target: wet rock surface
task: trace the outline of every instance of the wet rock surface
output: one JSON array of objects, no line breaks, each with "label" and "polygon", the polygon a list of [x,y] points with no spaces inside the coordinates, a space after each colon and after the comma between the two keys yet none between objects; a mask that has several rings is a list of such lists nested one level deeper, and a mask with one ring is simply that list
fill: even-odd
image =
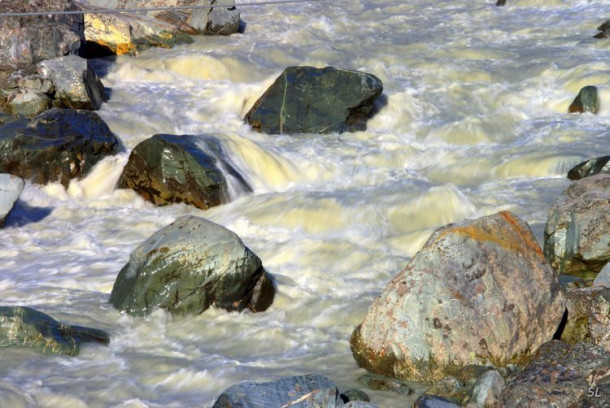
[{"label": "wet rock surface", "polygon": [[271,281],[263,268],[261,260],[245,246],[236,234],[221,226],[199,217],[185,216],[156,232],[133,251],[128,262],[118,275],[109,300],[116,308],[134,316],[145,316],[157,308],[162,308],[175,315],[200,314],[212,306],[228,310],[240,311],[247,308],[253,311],[264,311],[272,304],[275,290]]},{"label": "wet rock surface", "polygon": [[105,331],[79,326],[67,325],[59,322],[45,314],[28,307],[16,307],[0,306],[0,347],[23,347],[32,348],[45,354],[60,354],[77,355],[82,344],[90,342],[109,344],[109,336]]},{"label": "wet rock surface", "polygon": [[134,148],[118,182],[118,188],[131,188],[143,197],[157,205],[163,205],[182,202],[205,210],[229,201],[228,184],[222,169],[226,170],[227,174],[233,175],[244,191],[251,191],[249,186],[227,160],[218,141],[212,137],[201,137],[160,134],[143,141]]},{"label": "wet rock surface", "polygon": [[572,180],[578,180],[587,177],[602,173],[605,174],[610,174],[610,155],[606,156],[596,157],[581,163],[577,165],[569,171],[567,177]]},{"label": "wet rock surface", "polygon": [[595,114],[599,113],[600,106],[600,102],[597,87],[593,86],[586,86],[581,89],[569,108],[569,113],[583,113],[587,112]]},{"label": "wet rock surface", "polygon": [[343,70],[332,67],[320,69],[312,67],[287,67],[271,86],[257,101],[246,115],[245,120],[256,130],[267,134],[326,133],[353,131],[366,129],[366,122],[376,100],[383,90],[382,82],[375,75],[354,71]]},{"label": "wet rock surface", "polygon": [[21,179],[12,175],[0,173],[0,227],[3,226],[6,218],[12,209],[15,203],[18,199],[24,187],[24,181]]},{"label": "wet rock surface", "polygon": [[106,156],[119,153],[119,142],[103,120],[95,112],[66,109],[51,109],[29,120],[25,118],[16,118],[0,126],[0,170],[39,184],[45,184],[49,182],[59,182],[67,188],[70,179],[84,176],[99,161]]},{"label": "wet rock surface", "polygon": [[527,361],[539,346],[552,338],[565,311],[565,301],[556,274],[545,260],[537,243],[527,224],[509,212],[502,212],[494,215],[447,225],[436,230],[403,271],[396,276],[370,308],[362,324],[354,331],[351,341],[352,351],[358,364],[370,371],[392,377],[429,383],[459,372],[462,367],[472,364],[502,366],[512,363],[522,364]]}]

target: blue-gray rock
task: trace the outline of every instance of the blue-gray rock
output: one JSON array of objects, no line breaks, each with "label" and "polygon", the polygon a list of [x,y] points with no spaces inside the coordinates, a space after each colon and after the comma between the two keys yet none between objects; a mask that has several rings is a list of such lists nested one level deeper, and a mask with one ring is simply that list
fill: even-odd
[{"label": "blue-gray rock", "polygon": [[374,102],[382,92],[383,86],[380,79],[371,74],[328,67],[321,69],[305,66],[288,67],[258,100],[244,118],[254,130],[269,134],[326,133],[362,130],[366,129],[366,121],[373,108]]},{"label": "blue-gray rock", "polygon": [[12,209],[15,203],[18,199],[24,187],[24,181],[21,179],[12,175],[0,173],[0,226],[2,226],[7,216]]},{"label": "blue-gray rock", "polygon": [[33,348],[45,354],[63,354],[74,355],[79,354],[81,343],[92,342],[104,344],[109,344],[109,335],[101,330],[78,326],[67,325],[59,322],[45,314],[28,307],[16,307],[0,306],[0,347],[24,347]]},{"label": "blue-gray rock", "polygon": [[225,228],[200,217],[184,216],[158,231],[136,248],[132,253],[128,262],[118,275],[109,300],[116,308],[134,316],[144,316],[161,307],[176,315],[199,314],[212,306],[229,310],[241,311],[246,307],[253,311],[263,311],[271,305],[274,295],[273,285],[263,267],[260,259],[246,247],[236,234]]},{"label": "blue-gray rock", "polygon": [[59,182],[67,188],[70,179],[84,176],[98,161],[107,156],[119,153],[119,142],[104,121],[95,112],[66,109],[51,109],[29,120],[21,117],[0,125],[0,170],[40,184],[51,182]]},{"label": "blue-gray rock", "polygon": [[[143,197],[157,205],[164,205],[181,202],[205,209],[229,201],[228,184],[223,170],[238,182],[242,190],[251,191],[250,187],[228,161],[217,139],[211,136],[202,136],[198,137],[186,135],[181,136],[164,134],[158,134],[138,144],[132,151],[118,182],[118,188],[131,188]],[[205,151],[196,144],[198,140]]]},{"label": "blue-gray rock", "polygon": [[489,370],[477,381],[472,392],[472,400],[480,407],[494,407],[505,385],[505,380],[497,370]]},{"label": "blue-gray rock", "polygon": [[277,407],[306,408],[310,407],[331,408],[344,406],[335,384],[327,378],[319,375],[309,374],[309,375],[289,377],[272,382],[245,382],[231,386],[220,395],[214,404],[213,408],[264,408]]},{"label": "blue-gray rock", "polygon": [[522,220],[509,212],[501,212],[494,215],[447,225],[436,230],[403,271],[393,278],[382,294],[371,306],[362,324],[355,329],[351,340],[352,352],[359,365],[367,370],[387,376],[408,380],[430,383],[449,375],[457,375],[462,367],[472,364],[502,366],[527,362],[537,347],[552,338],[560,323],[565,310],[565,300],[556,274],[546,261],[539,246],[528,225]]},{"label": "blue-gray rock", "polygon": [[586,86],[581,89],[569,108],[569,113],[582,113],[589,112],[595,114],[599,113],[600,104],[597,87],[593,86]]},{"label": "blue-gray rock", "polygon": [[594,175],[602,173],[605,174],[610,174],[610,155],[606,156],[596,157],[581,163],[572,168],[568,173],[567,177],[572,180],[577,180]]},{"label": "blue-gray rock", "polygon": [[610,263],[607,263],[598,274],[595,279],[593,283],[593,286],[602,286],[608,288],[610,288]]},{"label": "blue-gray rock", "polygon": [[544,233],[544,254],[548,261],[559,274],[568,274],[585,278],[589,275],[598,273],[610,261],[610,174],[600,174],[575,181],[561,194],[549,211]]},{"label": "blue-gray rock", "polygon": [[457,408],[460,406],[452,401],[446,398],[438,396],[430,395],[421,395],[415,402],[413,406],[415,408]]},{"label": "blue-gray rock", "polygon": [[79,109],[98,110],[105,99],[105,92],[104,87],[100,80],[89,66],[89,61],[75,55],[69,55],[39,62],[37,66],[38,72],[43,79],[48,79],[53,83],[55,90],[55,99],[60,103],[59,107],[63,107],[73,109]]}]

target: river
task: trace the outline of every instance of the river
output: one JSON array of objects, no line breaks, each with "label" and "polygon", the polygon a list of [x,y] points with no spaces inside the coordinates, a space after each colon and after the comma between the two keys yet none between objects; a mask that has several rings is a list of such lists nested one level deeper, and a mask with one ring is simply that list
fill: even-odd
[{"label": "river", "polygon": [[[17,207],[0,233],[0,288],[3,305],[28,305],[65,322],[100,328],[112,334],[110,346],[85,345],[77,357],[41,355],[27,349],[0,349],[0,407],[210,407],[221,391],[239,381],[269,381],[284,376],[317,373],[330,377],[343,390],[361,386],[356,379],[365,372],[356,365],[349,347],[350,334],[388,281],[405,266],[435,228],[447,223],[508,210],[527,220],[540,243],[549,207],[570,182],[564,176],[572,166],[588,158],[610,153],[610,39],[593,39],[597,28],[610,14],[610,2],[579,0],[508,0],[505,7],[495,7],[495,1],[449,0],[341,0],[240,8],[245,32],[227,37],[200,37],[192,44],[169,49],[150,49],[137,56],[95,61],[95,68],[112,94],[99,113],[122,142],[125,152],[99,163],[86,178],[71,183],[67,191],[59,183],[42,186],[27,183]],[[197,317],[173,317],[160,310],[142,319],[121,314],[108,304],[112,284],[134,248],[156,231],[186,213],[204,217],[231,229],[259,256],[278,287],[275,302],[267,312],[255,314],[210,310]],[[331,66],[373,73],[383,81],[385,91],[365,132],[322,135],[265,135],[254,132],[242,121],[247,110],[285,68],[292,65]],[[156,133],[217,135],[238,170],[253,187],[253,193],[234,192],[232,202],[204,211],[182,204],[156,208],[131,191],[114,188],[132,147]],[[567,114],[568,107],[582,86],[597,85],[602,103],[599,114]],[[379,407],[404,407],[414,400],[395,394],[366,390]]]}]

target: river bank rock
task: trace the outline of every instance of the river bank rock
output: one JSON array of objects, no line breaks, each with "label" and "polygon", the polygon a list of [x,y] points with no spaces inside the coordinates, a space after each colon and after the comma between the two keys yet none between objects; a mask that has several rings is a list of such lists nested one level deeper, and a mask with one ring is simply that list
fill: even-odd
[{"label": "river bank rock", "polygon": [[572,180],[577,180],[598,174],[610,174],[610,155],[606,156],[603,156],[590,159],[577,165],[570,170],[569,171],[567,177]]},{"label": "river bank rock", "polygon": [[6,218],[21,194],[24,187],[24,180],[9,174],[0,173],[0,227],[2,227]]},{"label": "river bank rock", "polygon": [[550,209],[544,234],[544,253],[547,259],[559,274],[566,274],[584,277],[591,273],[597,273],[610,261],[610,174],[600,174],[575,181],[562,193]]},{"label": "river bank rock", "polygon": [[362,130],[366,129],[366,122],[376,99],[383,92],[382,80],[371,74],[328,67],[321,69],[305,66],[288,67],[256,102],[244,118],[254,130],[269,134],[326,133]]},{"label": "river bank rock", "polygon": [[253,408],[286,407],[291,406],[297,407],[342,408],[373,408],[377,406],[363,401],[356,401],[344,402],[336,385],[329,379],[320,375],[310,374],[301,376],[286,377],[272,382],[245,382],[234,385],[223,391],[214,404],[212,408],[231,408],[246,407]]},{"label": "river bank rock", "polygon": [[176,315],[199,314],[213,306],[231,311],[240,311],[247,308],[255,312],[264,311],[272,304],[275,291],[270,278],[264,269],[261,260],[247,248],[234,232],[200,217],[184,216],[156,232],[133,251],[128,262],[117,276],[109,301],[118,309],[134,316],[144,316],[161,307]]},{"label": "river bank rock", "polygon": [[509,408],[560,407],[583,407],[604,406],[595,404],[605,402],[610,394],[610,353],[599,347],[589,343],[579,343],[572,346],[554,339],[540,348],[530,363],[521,371],[511,375],[507,378],[505,387],[498,400],[498,406]]},{"label": "river bank rock", "polygon": [[95,112],[66,109],[51,109],[31,119],[21,118],[0,125],[0,170],[40,184],[51,182],[59,182],[67,188],[70,179],[84,176],[103,157],[116,154],[119,150],[119,142],[103,120]]},{"label": "river bank rock", "polygon": [[[45,15],[43,16],[25,16],[5,17],[0,20],[0,71],[12,72],[20,69],[31,70],[40,61],[75,53],[79,50],[83,36],[83,15]],[[17,12],[62,11],[75,11],[76,7],[71,0],[40,1],[28,0],[2,0],[2,12]]]},{"label": "river bank rock", "polygon": [[118,182],[118,188],[131,188],[147,200],[157,205],[164,205],[181,202],[205,209],[229,201],[228,184],[223,169],[236,180],[244,191],[252,190],[228,161],[217,139],[211,136],[199,136],[158,134],[138,144],[132,151]]},{"label": "river bank rock", "polygon": [[600,286],[594,286],[575,289],[570,289],[566,291],[567,318],[563,329],[561,333],[560,340],[569,344],[575,344],[585,341],[590,342],[604,348],[610,352],[610,314],[607,309],[610,309],[610,289]]},{"label": "river bank rock", "polygon": [[510,212],[501,212],[494,215],[447,225],[436,230],[403,271],[393,278],[382,294],[371,306],[364,320],[354,331],[351,341],[352,352],[359,365],[373,372],[401,379],[432,383],[448,375],[455,375],[462,367],[473,364],[502,367],[512,363],[525,363],[539,346],[552,338],[565,311],[565,301],[556,274],[546,261],[528,225]]},{"label": "river bank rock", "polygon": [[600,108],[600,104],[597,87],[593,86],[586,86],[581,89],[576,97],[572,103],[569,107],[569,113],[582,113],[589,112],[594,114],[598,113]]},{"label": "river bank rock", "polygon": [[45,314],[28,307],[16,307],[0,306],[0,347],[26,347],[35,349],[45,354],[65,354],[73,356],[79,354],[81,343],[94,342],[104,344],[109,344],[109,335],[101,330],[78,326],[67,325],[59,322]]}]

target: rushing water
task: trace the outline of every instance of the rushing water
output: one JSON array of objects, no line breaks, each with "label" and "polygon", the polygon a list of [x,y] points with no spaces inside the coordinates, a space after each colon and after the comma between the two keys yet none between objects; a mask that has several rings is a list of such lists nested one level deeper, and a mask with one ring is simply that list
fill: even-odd
[{"label": "rushing water", "polygon": [[[100,163],[87,178],[72,183],[67,191],[58,184],[43,186],[27,184],[16,209],[0,233],[0,287],[3,305],[28,305],[64,321],[103,329],[112,334],[110,346],[85,345],[78,357],[44,356],[30,350],[0,349],[0,407],[166,407],[211,406],[220,391],[244,379],[261,381],[314,372],[329,376],[342,389],[358,387],[357,378],[365,372],[352,360],[349,337],[387,281],[403,268],[436,226],[509,209],[529,222],[540,243],[548,209],[567,184],[566,171],[584,159],[610,153],[610,40],[593,39],[597,26],[610,16],[610,2],[579,0],[509,0],[504,8],[488,0],[342,0],[312,3],[241,8],[245,32],[228,37],[200,37],[193,44],[168,50],[150,49],[137,58],[123,57],[95,63],[103,82],[113,92],[99,113],[125,145],[125,152]],[[116,312],[107,302],[114,280],[134,248],[154,232],[185,213],[205,217],[236,232],[261,259],[276,281],[278,294],[270,310],[257,314],[210,310],[197,317],[173,317],[159,310],[146,318],[133,318]],[[367,132],[323,135],[265,135],[252,132],[241,118],[284,68],[291,65],[333,66],[370,72],[383,80],[384,91],[377,115],[369,121]],[[218,135],[236,166],[254,188],[253,194],[237,194],[230,203],[205,211],[181,204],[157,208],[130,191],[113,188],[131,148],[156,133]],[[599,114],[566,114],[569,104],[584,85],[597,85],[603,103]],[[380,407],[408,406],[404,396],[366,390]]]}]

